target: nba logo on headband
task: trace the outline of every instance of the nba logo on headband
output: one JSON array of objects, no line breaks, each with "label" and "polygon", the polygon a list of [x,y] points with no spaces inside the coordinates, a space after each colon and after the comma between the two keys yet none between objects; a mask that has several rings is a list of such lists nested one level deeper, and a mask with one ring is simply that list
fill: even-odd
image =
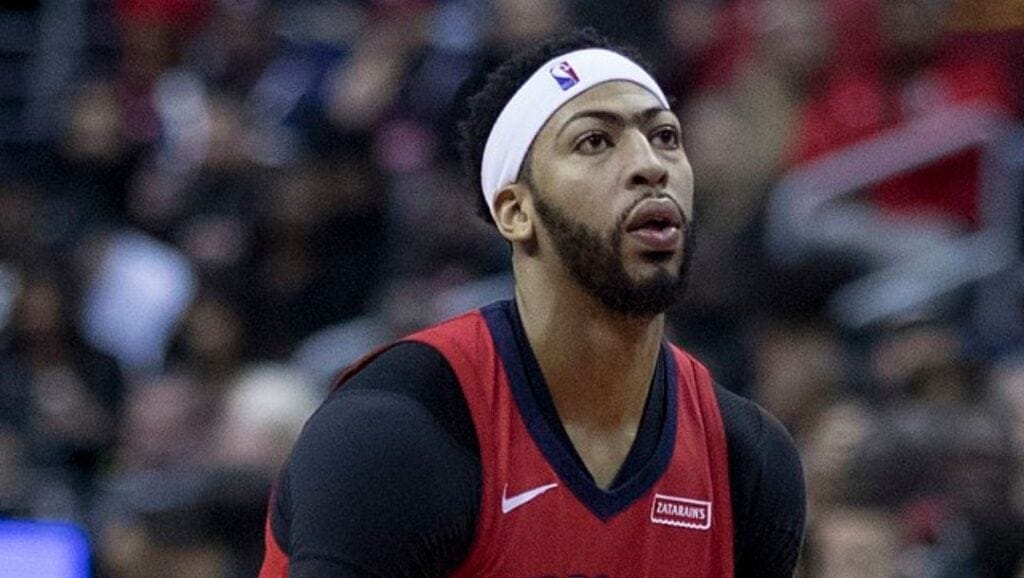
[{"label": "nba logo on headband", "polygon": [[563,91],[567,90],[575,85],[579,82],[579,78],[571,66],[568,61],[563,61],[550,69],[550,73],[557,82]]}]

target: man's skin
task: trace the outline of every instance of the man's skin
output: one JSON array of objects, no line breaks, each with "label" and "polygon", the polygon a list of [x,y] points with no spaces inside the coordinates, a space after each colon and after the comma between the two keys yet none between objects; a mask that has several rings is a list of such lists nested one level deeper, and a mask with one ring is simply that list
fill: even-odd
[{"label": "man's skin", "polygon": [[[530,178],[505,186],[496,196],[493,209],[498,230],[513,246],[512,260],[516,283],[516,297],[528,339],[536,355],[565,430],[598,486],[609,488],[633,444],[644,407],[664,333],[665,315],[627,316],[611,310],[577,282],[560,257],[534,201],[539,193],[550,205],[610,239],[621,216],[642,197],[657,192],[672,199],[647,200],[636,207],[652,202],[679,207],[688,222],[693,214],[693,173],[680,142],[679,119],[644,88],[626,81],[612,81],[592,88],[565,104],[550,118],[535,140],[528,158]],[[639,282],[661,273],[678,277],[684,249],[682,233],[672,248],[654,257],[648,244],[626,232],[620,257],[631,280]]]}]

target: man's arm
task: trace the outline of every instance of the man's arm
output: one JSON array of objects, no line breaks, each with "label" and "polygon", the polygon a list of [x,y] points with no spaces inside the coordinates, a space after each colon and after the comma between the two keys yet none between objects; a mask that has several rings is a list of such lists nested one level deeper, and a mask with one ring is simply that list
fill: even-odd
[{"label": "man's arm", "polygon": [[735,541],[735,577],[792,578],[803,541],[806,514],[806,498],[802,464],[792,439],[781,423],[756,404],[720,387],[716,387],[727,435]]},{"label": "man's arm", "polygon": [[480,463],[470,420],[452,371],[437,352],[421,344],[400,344],[377,358],[341,388],[311,418],[297,442],[279,481],[271,522],[275,537],[288,555],[290,578],[325,577],[444,576],[456,569],[469,550],[473,538],[480,491]]}]

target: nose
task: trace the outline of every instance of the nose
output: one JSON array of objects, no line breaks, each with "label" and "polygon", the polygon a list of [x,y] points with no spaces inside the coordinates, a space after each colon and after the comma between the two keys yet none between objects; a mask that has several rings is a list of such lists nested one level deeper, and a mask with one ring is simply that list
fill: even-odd
[{"label": "nose", "polygon": [[626,147],[627,161],[627,188],[646,187],[652,187],[658,189],[664,188],[667,184],[668,172],[667,166],[644,134],[639,131],[632,131]]}]

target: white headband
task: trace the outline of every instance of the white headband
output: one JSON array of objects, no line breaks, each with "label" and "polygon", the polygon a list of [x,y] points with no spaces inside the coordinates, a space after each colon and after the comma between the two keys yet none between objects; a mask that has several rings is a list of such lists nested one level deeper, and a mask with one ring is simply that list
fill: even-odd
[{"label": "white headband", "polygon": [[501,112],[488,137],[482,158],[481,187],[489,209],[494,214],[494,200],[501,188],[516,181],[525,157],[534,139],[546,122],[563,104],[595,85],[614,80],[631,81],[645,88],[655,95],[665,108],[670,108],[667,100],[660,88],[650,75],[633,61],[617,53],[604,49],[583,49],[554,58],[543,65],[518,89]]}]

